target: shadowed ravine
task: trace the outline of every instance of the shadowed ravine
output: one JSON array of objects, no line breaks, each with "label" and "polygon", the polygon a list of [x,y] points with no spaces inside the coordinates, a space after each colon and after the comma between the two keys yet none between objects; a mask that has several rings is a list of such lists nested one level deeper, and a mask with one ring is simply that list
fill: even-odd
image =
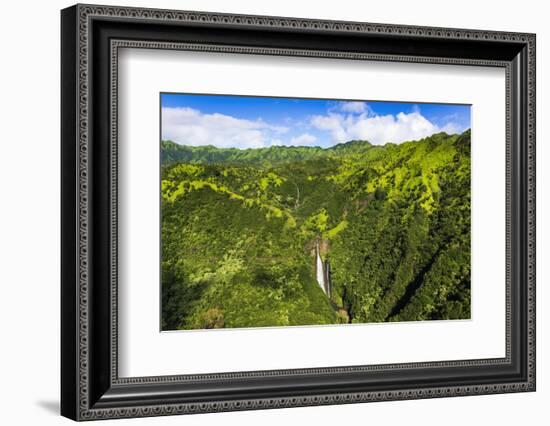
[{"label": "shadowed ravine", "polygon": [[436,252],[429,261],[418,273],[414,278],[407,286],[405,292],[401,298],[397,302],[386,319],[386,321],[390,321],[391,317],[399,314],[406,305],[410,302],[412,298],[423,283],[426,273],[430,271],[435,261],[443,249],[442,245]]}]

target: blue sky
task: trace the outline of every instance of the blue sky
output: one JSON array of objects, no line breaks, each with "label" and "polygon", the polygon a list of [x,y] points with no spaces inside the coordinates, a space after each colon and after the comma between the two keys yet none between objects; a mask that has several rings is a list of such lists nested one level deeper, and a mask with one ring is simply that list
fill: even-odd
[{"label": "blue sky", "polygon": [[414,103],[371,101],[350,101],[221,95],[179,94],[161,94],[162,139],[169,139],[183,145],[212,145],[220,147],[255,148],[277,145],[296,146],[317,146],[326,147],[356,139],[369,140],[372,144],[398,143],[408,140],[416,140],[441,131],[459,134],[470,127],[470,105]]}]

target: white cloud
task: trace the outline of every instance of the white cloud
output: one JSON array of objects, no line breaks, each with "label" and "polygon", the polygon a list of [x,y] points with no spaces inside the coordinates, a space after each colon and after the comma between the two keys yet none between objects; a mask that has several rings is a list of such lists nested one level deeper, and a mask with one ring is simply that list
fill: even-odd
[{"label": "white cloud", "polygon": [[219,147],[255,148],[269,146],[274,135],[285,133],[289,128],[269,124],[260,119],[256,120],[241,119],[219,113],[205,114],[195,109],[184,107],[164,107],[162,111],[162,140],[172,140],[180,144],[196,146],[205,145],[213,145]]},{"label": "white cloud", "polygon": [[[367,140],[377,145],[389,142],[399,143],[411,140],[417,140],[442,131],[450,134],[459,133],[465,130],[451,120],[443,126],[439,127],[422,115],[419,108],[415,108],[409,113],[378,115],[374,114],[366,102],[339,102],[330,107],[326,114],[312,116],[302,124],[292,123],[292,128],[273,124],[260,119],[254,120],[242,119],[219,113],[206,114],[196,109],[185,107],[166,107],[162,109],[162,140],[170,139],[180,144],[193,146],[210,145],[223,148],[232,147],[243,149],[265,147],[277,145],[296,146],[306,146],[323,145],[346,142],[354,139]],[[298,133],[298,127],[304,131],[309,128],[309,132]]]},{"label": "white cloud", "polygon": [[455,134],[462,133],[465,129],[461,127],[457,124],[451,122],[446,124],[442,127],[439,127],[440,131],[442,131],[448,134]]},{"label": "white cloud", "polygon": [[368,111],[368,110],[366,102],[354,101],[341,101],[343,102],[338,102],[338,109],[344,112],[353,113],[364,113]]},{"label": "white cloud", "polygon": [[359,115],[349,114],[341,114],[330,112],[326,115],[313,116],[311,120],[312,126],[320,130],[328,131],[334,143],[346,142],[353,139],[367,140],[377,145],[389,142],[399,143],[404,141],[420,139],[442,131],[449,133],[456,133],[462,130],[451,122],[444,127],[440,128],[421,115],[420,110],[413,110],[413,112],[406,114],[402,112],[395,115],[370,115],[366,112]]},{"label": "white cloud", "polygon": [[311,134],[305,133],[295,137],[292,137],[290,140],[289,145],[298,146],[310,146],[314,144],[317,140],[317,138]]}]

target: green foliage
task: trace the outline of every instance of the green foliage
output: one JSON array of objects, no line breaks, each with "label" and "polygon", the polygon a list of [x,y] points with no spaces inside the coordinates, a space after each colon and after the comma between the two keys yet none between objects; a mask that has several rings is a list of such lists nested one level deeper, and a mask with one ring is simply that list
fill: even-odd
[{"label": "green foliage", "polygon": [[[353,141],[326,149],[315,147],[276,147],[244,150],[181,146],[169,141],[162,141],[161,195],[162,223],[162,329],[180,329],[299,325],[470,318],[470,130],[460,135],[437,134],[419,141],[375,147],[364,141]],[[333,290],[330,299],[323,292],[315,279],[315,246],[322,240],[322,258],[330,263]]]}]

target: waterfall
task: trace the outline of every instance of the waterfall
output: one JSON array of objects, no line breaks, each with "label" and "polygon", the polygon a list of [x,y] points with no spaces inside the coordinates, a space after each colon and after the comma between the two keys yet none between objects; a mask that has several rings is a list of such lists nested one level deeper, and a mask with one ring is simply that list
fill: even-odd
[{"label": "waterfall", "polygon": [[328,260],[328,258],[325,262],[325,274],[326,290],[326,294],[330,299],[332,296],[332,288],[331,271],[330,264]]},{"label": "waterfall", "polygon": [[319,285],[325,294],[327,294],[326,279],[324,264],[321,258],[320,254],[319,241],[317,241],[316,250],[316,277],[319,284]]}]

